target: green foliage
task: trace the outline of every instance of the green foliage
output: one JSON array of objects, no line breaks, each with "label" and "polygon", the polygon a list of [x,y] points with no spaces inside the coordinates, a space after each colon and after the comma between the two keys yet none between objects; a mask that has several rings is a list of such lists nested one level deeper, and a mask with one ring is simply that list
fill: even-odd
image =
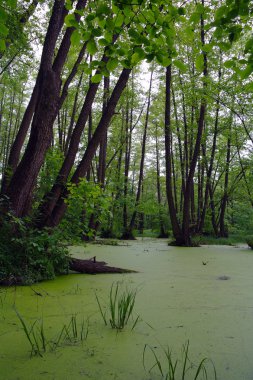
[{"label": "green foliage", "polygon": [[[158,354],[154,348],[149,345],[145,345],[143,353],[143,365],[146,370],[145,360],[148,353],[149,353],[149,358],[153,359],[154,363],[148,370],[149,373],[153,371],[154,368],[158,368],[158,372],[162,379],[169,380],[185,380],[187,374],[187,379],[197,380],[198,379],[212,379],[216,380],[217,376],[215,368],[212,362],[208,358],[203,358],[198,365],[194,365],[189,358],[189,340],[183,345],[182,352],[182,360],[173,358],[172,350],[168,347],[160,347],[161,355]],[[211,364],[211,369],[208,368],[208,364]]]},{"label": "green foliage", "polygon": [[[112,328],[115,329],[120,330],[124,329],[133,313],[137,291],[138,290],[121,289],[119,283],[113,283],[110,290],[109,299],[109,314],[110,312],[109,322]],[[106,326],[108,323],[106,316],[106,311],[104,311],[96,293],[96,298],[99,308],[99,310],[105,324]],[[135,327],[139,319],[139,315],[133,322],[132,330]]]},{"label": "green foliage", "polygon": [[92,213],[97,221],[101,223],[108,218],[110,203],[110,199],[104,192],[102,188],[98,185],[88,181],[86,179],[82,179],[78,186],[72,184],[68,184],[69,196],[66,201],[68,205],[68,209],[65,217],[60,226],[63,235],[66,240],[78,240],[84,235],[89,237],[93,237],[94,231],[89,226],[89,220]]},{"label": "green foliage", "polygon": [[68,271],[68,266],[69,258],[67,249],[62,246],[60,242],[60,236],[58,231],[51,231],[46,229],[38,230],[30,227],[24,220],[16,218],[9,214],[7,219],[5,219],[2,224],[0,236],[0,282],[10,283],[30,284],[35,282],[54,278],[56,274],[65,273]]},{"label": "green foliage", "polygon": [[252,236],[247,236],[246,241],[246,242],[251,249],[253,249],[253,236],[251,235]]}]

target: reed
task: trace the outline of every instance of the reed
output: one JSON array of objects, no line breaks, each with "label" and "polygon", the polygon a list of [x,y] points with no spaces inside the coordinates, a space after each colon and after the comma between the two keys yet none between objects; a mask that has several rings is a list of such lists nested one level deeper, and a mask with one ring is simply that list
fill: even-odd
[{"label": "reed", "polygon": [[22,326],[22,328],[29,343],[31,348],[31,356],[43,356],[42,354],[46,352],[47,342],[44,330],[44,327],[43,320],[35,320],[33,324],[29,325],[24,319],[19,312],[15,309],[16,314]]},{"label": "reed", "polygon": [[66,343],[75,344],[79,342],[82,342],[87,339],[89,330],[89,320],[86,321],[86,324],[84,319],[82,319],[81,324],[78,323],[77,316],[76,314],[73,314],[70,319],[69,323],[68,324],[64,324],[57,338],[53,343],[53,344],[52,348],[55,349],[61,345],[62,344]]},{"label": "reed", "polygon": [[19,312],[15,309],[16,314],[21,324],[22,328],[29,343],[31,348],[31,356],[38,356],[42,357],[49,347],[50,351],[54,351],[60,346],[67,343],[70,344],[74,344],[85,341],[87,339],[89,330],[89,320],[85,321],[83,318],[80,323],[78,322],[77,315],[73,314],[70,319],[69,323],[63,325],[59,333],[55,339],[47,340],[45,333],[43,319],[36,319],[31,325],[23,318]]},{"label": "reed", "polygon": [[[119,283],[113,283],[111,286],[109,296],[109,308],[108,306],[110,316],[109,317],[109,324],[106,316],[107,312],[102,306],[96,293],[95,294],[99,309],[101,315],[105,325],[110,324],[113,329],[122,330],[128,324],[130,317],[132,317],[136,300],[137,290],[130,290],[126,288],[122,290]],[[132,329],[134,329],[139,319],[139,316],[137,316],[132,325]]]},{"label": "reed", "polygon": [[198,380],[205,380],[212,379],[217,380],[217,375],[215,367],[212,361],[208,358],[204,358],[200,361],[198,365],[194,365],[189,358],[189,340],[183,345],[182,354],[182,360],[174,359],[172,355],[172,350],[168,347],[161,347],[162,357],[158,356],[154,348],[149,345],[145,345],[143,352],[143,365],[146,371],[147,369],[145,363],[148,351],[150,352],[154,362],[152,366],[147,370],[150,374],[156,367],[162,379],[169,380],[185,380],[187,375],[187,379]]}]

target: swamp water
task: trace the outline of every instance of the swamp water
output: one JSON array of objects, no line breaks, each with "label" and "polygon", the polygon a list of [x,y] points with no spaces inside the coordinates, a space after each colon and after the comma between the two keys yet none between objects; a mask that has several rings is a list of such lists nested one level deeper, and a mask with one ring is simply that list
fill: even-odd
[{"label": "swamp water", "polygon": [[[168,247],[165,240],[141,239],[123,246],[88,245],[87,247],[72,247],[71,252],[75,257],[86,258],[96,256],[98,261],[106,261],[109,265],[137,270],[139,273],[120,275],[116,274],[92,275],[73,274],[59,277],[55,280],[25,287],[0,289],[0,380],[35,380],[39,379],[72,380],[78,379],[105,380],[154,380],[161,379],[156,368],[150,373],[143,368],[143,351],[146,344],[153,348],[157,355],[161,355],[161,346],[170,346],[176,358],[180,358],[182,346],[189,340],[189,357],[196,365],[203,357],[209,357],[214,362],[219,380],[253,380],[253,252],[245,247],[235,247],[214,246],[195,248],[184,248]],[[41,357],[30,357],[30,346],[15,312],[15,307],[27,323],[31,324],[38,319],[43,319],[45,335],[48,339],[53,339],[75,314],[77,321],[89,319],[88,338],[80,343],[62,345],[52,352],[48,351]],[[134,318],[139,314],[141,319],[132,332],[130,323],[123,332],[118,332],[103,324],[95,296],[95,292],[102,304],[108,305],[108,297],[112,283],[120,281],[131,289],[138,288]],[[154,357],[146,351],[145,359],[146,369],[151,368],[154,363]]]}]

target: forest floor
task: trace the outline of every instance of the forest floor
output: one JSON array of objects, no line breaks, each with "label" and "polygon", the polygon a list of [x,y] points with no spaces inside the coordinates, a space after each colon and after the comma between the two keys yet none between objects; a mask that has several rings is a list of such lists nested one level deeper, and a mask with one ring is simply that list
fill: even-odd
[{"label": "forest floor", "polygon": [[[74,257],[86,259],[96,256],[97,260],[106,261],[109,265],[136,270],[139,273],[94,275],[72,274],[58,277],[57,279],[30,286],[7,288],[0,288],[0,378],[6,380],[32,380],[36,379],[55,380],[85,379],[94,380],[156,380],[161,379],[156,368],[150,373],[143,368],[143,352],[145,345],[149,345],[162,358],[162,346],[170,346],[176,358],[180,358],[182,346],[189,340],[190,344],[189,356],[194,363],[199,363],[202,358],[207,357],[214,362],[219,380],[252,380],[253,366],[252,362],[253,350],[253,297],[252,293],[253,283],[252,269],[253,265],[253,252],[243,245],[237,247],[221,246],[206,246],[198,248],[186,248],[168,247],[167,240],[142,238],[129,242],[120,242],[118,246],[91,244],[83,247],[77,246],[69,248]],[[104,325],[96,300],[95,293],[103,305],[108,305],[108,297],[111,285],[118,281],[130,289],[138,289],[136,300],[134,319],[138,314],[141,318],[132,332],[130,323],[125,330],[118,332]],[[30,357],[30,346],[17,316],[15,310],[23,317],[27,326],[43,321],[45,338],[52,341],[74,315],[80,332],[82,320],[89,324],[87,339],[80,342],[66,342],[52,351],[48,348],[41,356]],[[151,368],[154,363],[154,357],[146,351],[146,369]]]}]

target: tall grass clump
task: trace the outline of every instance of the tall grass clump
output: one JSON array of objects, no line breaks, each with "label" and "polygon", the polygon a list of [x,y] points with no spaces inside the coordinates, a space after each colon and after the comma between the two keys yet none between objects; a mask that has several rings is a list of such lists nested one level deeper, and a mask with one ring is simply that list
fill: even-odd
[{"label": "tall grass clump", "polygon": [[27,323],[17,310],[15,310],[17,316],[22,326],[22,328],[28,341],[30,345],[31,351],[31,356],[41,356],[41,358],[46,351],[47,343],[47,342],[44,330],[44,327],[43,320],[36,320],[30,325]]},{"label": "tall grass clump", "polygon": [[57,338],[53,343],[53,348],[55,349],[61,345],[63,343],[75,344],[79,342],[82,342],[87,339],[88,334],[89,330],[89,324],[88,319],[86,323],[85,322],[83,318],[80,325],[79,323],[78,323],[76,314],[73,314],[70,319],[69,323],[63,325],[63,326]]},{"label": "tall grass clump", "polygon": [[[101,304],[97,295],[95,294],[99,309],[101,315],[105,325],[110,324],[113,329],[122,330],[128,324],[129,320],[133,315],[136,298],[137,290],[130,290],[126,288],[122,289],[119,283],[113,283],[111,286],[109,296],[109,305],[107,310],[104,310]],[[133,321],[132,330],[135,327],[139,319],[138,315]],[[107,318],[107,312],[109,312],[109,318]]]},{"label": "tall grass clump", "polygon": [[61,328],[60,333],[57,334],[55,339],[48,339],[45,334],[43,319],[36,319],[31,325],[26,321],[16,309],[15,311],[17,316],[20,322],[25,335],[30,345],[31,351],[31,356],[38,356],[42,357],[45,352],[49,350],[54,351],[60,346],[67,344],[75,344],[83,341],[87,339],[89,329],[89,325],[88,320],[86,323],[83,318],[80,325],[75,314],[71,316],[70,321]]},{"label": "tall grass clump", "polygon": [[[158,355],[154,348],[149,345],[145,345],[143,352],[143,363],[144,369],[151,373],[156,369],[161,378],[165,380],[184,380],[188,379],[195,380],[217,380],[217,376],[215,367],[212,361],[208,358],[204,358],[196,365],[192,363],[188,356],[189,350],[189,340],[183,345],[182,352],[182,359],[173,358],[172,351],[169,347],[161,347],[162,353],[162,358]],[[148,351],[151,355],[151,359],[154,362],[148,370],[145,364]],[[150,354],[149,357],[150,360]]]}]

